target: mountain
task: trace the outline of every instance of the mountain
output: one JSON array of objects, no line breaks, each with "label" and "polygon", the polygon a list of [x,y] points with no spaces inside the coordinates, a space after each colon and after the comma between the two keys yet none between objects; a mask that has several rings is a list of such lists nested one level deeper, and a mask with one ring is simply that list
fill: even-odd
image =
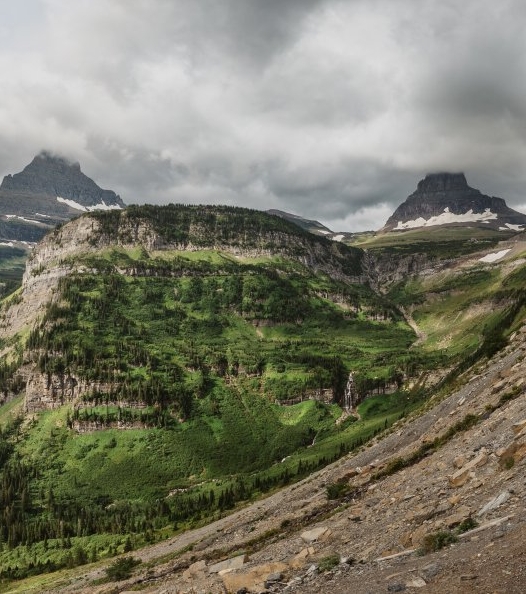
[{"label": "mountain", "polygon": [[0,240],[4,245],[14,242],[35,242],[56,225],[72,218],[83,212],[99,209],[119,209],[125,206],[120,197],[110,190],[104,190],[82,172],[79,164],[71,162],[64,158],[44,151],[38,155],[19,173],[5,176],[0,187]]},{"label": "mountain", "polygon": [[381,231],[400,231],[425,227],[443,226],[457,226],[481,227],[502,231],[523,231],[526,227],[526,215],[509,208],[503,199],[484,195],[478,190],[469,187],[463,173],[434,173],[428,175],[418,183],[417,189],[394,212]]},{"label": "mountain", "polygon": [[333,233],[331,230],[317,220],[310,220],[300,216],[276,209],[270,209],[266,211],[267,213],[281,217],[294,223],[300,227],[310,232],[324,235],[328,235]]},{"label": "mountain", "polygon": [[279,210],[271,209],[266,211],[267,213],[281,217],[295,224],[301,228],[314,234],[323,236],[337,242],[353,240],[352,239],[357,235],[349,232],[336,232],[332,231],[327,227],[318,221],[307,219],[298,215],[293,214]]}]

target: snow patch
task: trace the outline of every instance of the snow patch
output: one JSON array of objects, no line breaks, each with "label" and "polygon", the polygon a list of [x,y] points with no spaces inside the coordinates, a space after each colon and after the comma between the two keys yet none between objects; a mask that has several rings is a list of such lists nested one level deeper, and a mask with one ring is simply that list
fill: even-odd
[{"label": "snow patch", "polygon": [[344,235],[343,234],[339,234],[332,237],[333,242],[334,241],[341,242],[344,237]]},{"label": "snow patch", "polygon": [[99,204],[86,207],[70,199],[65,198],[57,196],[57,202],[63,203],[72,208],[79,211],[84,212],[99,210],[119,210],[123,208],[118,205],[108,205],[103,201]]},{"label": "snow patch", "polygon": [[330,234],[330,231],[325,230],[321,229],[316,230],[320,233],[325,235]]},{"label": "snow patch", "polygon": [[505,223],[505,227],[499,227],[499,230],[504,231],[512,230],[515,231],[524,231],[525,229],[524,225],[517,224]]},{"label": "snow patch", "polygon": [[0,242],[0,246],[10,247],[14,247],[14,246],[13,242]]},{"label": "snow patch", "polygon": [[41,221],[34,220],[25,218],[21,216],[17,215],[5,215],[5,216],[7,219],[11,219],[15,218],[32,224],[42,224]]},{"label": "snow patch", "polygon": [[510,248],[489,254],[479,259],[479,261],[487,263],[491,263],[496,261],[500,259],[506,255],[510,250],[511,252],[511,248]]},{"label": "snow patch", "polygon": [[452,214],[447,206],[442,213],[427,219],[420,217],[414,220],[410,220],[406,222],[398,221],[397,225],[393,230],[402,230],[421,227],[426,227],[455,223],[478,222],[483,222],[487,223],[491,220],[497,219],[498,215],[489,209],[485,209],[484,213],[473,213],[472,209],[463,214]]}]

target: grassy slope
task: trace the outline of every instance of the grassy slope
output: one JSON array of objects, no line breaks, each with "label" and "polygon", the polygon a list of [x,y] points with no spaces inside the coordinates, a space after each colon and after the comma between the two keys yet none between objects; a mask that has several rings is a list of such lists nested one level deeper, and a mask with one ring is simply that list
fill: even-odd
[{"label": "grassy slope", "polygon": [[407,231],[365,235],[357,238],[352,244],[356,247],[373,250],[389,250],[390,253],[399,254],[425,253],[432,257],[436,257],[440,259],[451,257],[456,258],[463,254],[468,254],[481,249],[490,248],[502,240],[512,236],[514,232],[503,232],[485,229],[478,227],[456,227],[446,228],[437,226],[423,229],[416,229]]},{"label": "grassy slope", "polygon": [[[341,455],[398,418],[411,404],[404,397],[393,397],[388,409],[337,425],[339,407],[308,401],[285,408],[274,403],[275,399],[333,386],[341,391],[350,369],[364,376],[386,376],[404,363],[414,335],[389,303],[362,286],[343,285],[283,258],[236,259],[213,251],[146,254],[141,250],[109,250],[85,260],[101,274],[84,274],[61,283],[62,298],[49,312],[45,323],[28,338],[30,347],[49,354],[38,361],[43,371],[55,372],[65,369],[80,377],[103,380],[110,378],[123,389],[107,403],[95,397],[80,403],[79,422],[87,422],[97,417],[106,422],[126,413],[148,425],[124,431],[112,428],[79,435],[71,427],[73,412],[69,405],[39,414],[32,422],[5,437],[13,446],[12,460],[23,460],[30,496],[30,507],[24,519],[26,526],[48,525],[47,549],[40,543],[4,550],[0,558],[12,577],[28,572],[28,564],[38,562],[37,571],[78,562],[70,547],[80,546],[89,559],[123,550],[126,534],[132,538],[134,547],[233,506],[235,501],[250,498],[299,477]],[[176,266],[179,274],[124,277],[112,269],[129,265],[160,270]],[[140,397],[154,399],[148,408],[138,410],[125,404]],[[9,405],[1,411],[0,424],[8,413]],[[104,543],[95,534],[106,534]],[[56,523],[62,516],[64,529]]]},{"label": "grassy slope", "polygon": [[[250,416],[233,401],[224,404],[225,412],[221,418],[190,422],[176,430],[149,429],[125,431],[110,430],[75,436],[64,428],[65,411],[60,409],[40,415],[17,449],[27,464],[40,468],[39,478],[32,485],[33,502],[46,507],[45,501],[38,503],[38,494],[42,491],[47,499],[52,490],[54,499],[65,505],[69,497],[87,509],[94,506],[94,500],[119,508],[132,499],[147,519],[144,530],[107,532],[84,536],[48,539],[44,542],[10,548],[4,546],[0,554],[0,565],[13,577],[26,575],[31,564],[39,563],[36,572],[108,557],[126,550],[128,540],[134,548],[193,525],[214,511],[198,513],[173,526],[169,517],[159,512],[155,499],[166,494],[168,488],[181,489],[190,482],[196,484],[191,490],[166,498],[166,508],[177,509],[186,501],[215,494],[216,499],[241,483],[247,485],[246,497],[254,497],[324,464],[388,426],[418,404],[405,396],[373,397],[360,407],[362,421],[345,421],[337,428],[333,422],[340,414],[339,409],[309,401],[289,407],[278,407],[252,395],[242,403],[256,405]],[[259,440],[273,439],[285,454],[295,433],[308,435],[309,445],[315,434],[317,445],[296,447],[287,459],[258,472],[241,472],[237,464],[252,461],[244,459]],[[216,479],[212,469],[205,473],[200,458],[208,447],[210,458],[219,464]],[[0,408],[0,423],[9,412],[7,406]],[[218,435],[219,443],[210,436],[212,432]],[[194,470],[196,474],[186,477],[189,470]],[[253,427],[256,419],[260,427]],[[224,475],[227,468],[232,474]]]}]

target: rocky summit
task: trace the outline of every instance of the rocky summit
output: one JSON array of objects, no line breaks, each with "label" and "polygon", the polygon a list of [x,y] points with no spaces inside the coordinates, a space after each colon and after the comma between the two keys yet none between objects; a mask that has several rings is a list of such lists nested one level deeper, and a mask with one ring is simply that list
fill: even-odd
[{"label": "rocky summit", "polygon": [[388,220],[382,231],[400,231],[425,227],[440,226],[474,226],[501,231],[523,231],[526,227],[526,215],[510,209],[502,198],[488,196],[469,186],[463,173],[450,173],[445,172],[429,174],[418,183],[417,189],[399,206]]},{"label": "rocky summit", "polygon": [[48,231],[59,223],[66,221],[83,212],[94,210],[121,209],[126,205],[114,191],[101,189],[96,183],[82,172],[79,163],[74,163],[63,157],[44,151],[38,155],[19,173],[5,176],[0,187],[0,242],[6,244],[14,242],[36,242]]}]

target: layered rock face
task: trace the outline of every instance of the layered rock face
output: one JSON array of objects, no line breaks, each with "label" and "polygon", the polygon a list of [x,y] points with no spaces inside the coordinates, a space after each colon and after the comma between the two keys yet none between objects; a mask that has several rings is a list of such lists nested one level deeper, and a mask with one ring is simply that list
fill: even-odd
[{"label": "layered rock face", "polygon": [[52,155],[47,152],[42,152],[19,173],[5,176],[0,187],[0,242],[34,242],[42,238],[45,233],[58,224],[74,217],[82,212],[101,209],[119,209],[125,206],[120,197],[111,190],[104,190],[82,172],[78,163],[72,163],[62,157]]},{"label": "layered rock face", "polygon": [[435,173],[428,175],[418,183],[416,191],[408,197],[404,203],[399,206],[384,226],[383,231],[396,231],[441,225],[454,226],[479,226],[504,231],[523,231],[526,227],[526,215],[518,212],[508,207],[503,199],[484,195],[480,191],[469,186],[463,173]]},{"label": "layered rock face", "polygon": [[[98,213],[87,213],[52,231],[34,248],[27,262],[20,293],[4,303],[0,309],[0,343],[8,345],[0,349],[0,355],[5,357],[12,351],[14,336],[28,333],[42,322],[50,305],[61,301],[60,280],[69,275],[94,272],[82,257],[113,249],[134,250],[141,247],[145,252],[153,252],[151,262],[148,255],[142,262],[116,266],[113,272],[125,276],[157,276],[161,273],[155,261],[155,253],[178,251],[190,252],[211,249],[230,254],[236,258],[245,258],[281,256],[346,282],[367,282],[362,263],[363,255],[360,250],[303,232],[295,226],[265,214],[238,208],[178,206],[171,205],[163,207],[131,207],[121,211]],[[101,386],[77,376],[64,373],[49,374],[40,372],[36,363],[40,352],[26,355],[24,375],[27,411],[34,411],[55,407],[93,391],[111,392],[111,386]],[[185,272],[165,270],[162,274],[175,276]]]}]

